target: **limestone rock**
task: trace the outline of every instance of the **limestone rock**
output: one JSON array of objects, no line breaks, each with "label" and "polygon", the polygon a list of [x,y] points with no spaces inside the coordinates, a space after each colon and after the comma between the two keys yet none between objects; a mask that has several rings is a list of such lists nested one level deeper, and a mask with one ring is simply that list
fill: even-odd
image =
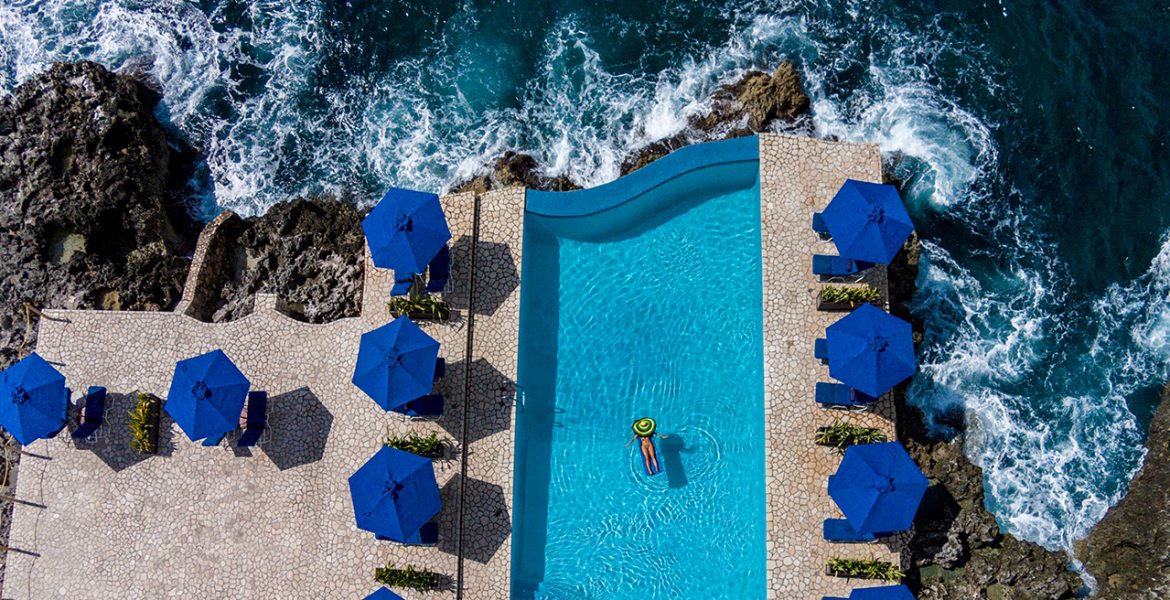
[{"label": "limestone rock", "polygon": [[364,214],[351,202],[328,198],[318,198],[310,200],[300,199],[271,206],[263,216],[225,222],[219,241],[223,247],[223,261],[208,284],[212,298],[195,316],[216,322],[231,321],[251,313],[255,293],[277,293],[285,311],[295,318],[312,323],[322,323],[359,314],[364,268],[364,235],[360,225]]},{"label": "limestone rock", "polygon": [[1170,385],[1163,389],[1162,400],[1151,422],[1147,456],[1141,469],[1132,481],[1127,494],[1119,503],[1111,508],[1086,539],[1078,545],[1077,552],[1088,572],[1097,579],[1099,597],[1123,600],[1170,598]]},{"label": "limestone rock", "polygon": [[170,137],[153,114],[159,100],[157,92],[138,78],[114,74],[94,62],[58,64],[21,85],[0,100],[0,283],[0,335],[2,339],[0,366],[7,366],[33,344],[34,330],[25,345],[24,301],[38,307],[156,310],[172,307],[180,297],[199,224],[187,214],[187,186],[195,156],[180,140]]}]

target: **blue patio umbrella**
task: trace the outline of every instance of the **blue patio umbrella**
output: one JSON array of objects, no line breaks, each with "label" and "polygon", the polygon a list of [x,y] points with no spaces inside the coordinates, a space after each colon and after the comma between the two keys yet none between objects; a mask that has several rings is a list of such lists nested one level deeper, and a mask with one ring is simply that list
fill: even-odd
[{"label": "blue patio umbrella", "polygon": [[828,493],[844,514],[850,525],[859,533],[882,533],[902,531],[909,529],[928,485],[927,479],[902,446],[896,442],[854,445],[848,448],[835,475],[829,477]]},{"label": "blue patio umbrella", "polygon": [[851,179],[846,181],[823,212],[824,223],[831,235],[840,255],[852,259],[887,264],[892,260],[914,228],[896,188],[891,185],[870,183]]},{"label": "blue patio umbrella", "polygon": [[375,266],[411,273],[421,273],[445,245],[451,236],[438,196],[434,194],[399,188],[391,188],[362,222],[362,226],[367,239]]},{"label": "blue patio umbrella", "polygon": [[0,424],[22,445],[27,445],[38,439],[51,437],[62,429],[65,423],[68,400],[64,376],[38,354],[33,353],[0,373]]},{"label": "blue patio umbrella", "polygon": [[830,376],[870,396],[879,396],[912,375],[916,369],[916,361],[910,324],[885,312],[872,304],[864,304],[826,329],[829,370]]},{"label": "blue patio umbrella", "polygon": [[403,598],[387,588],[383,587],[368,595],[364,600],[404,600]]},{"label": "blue patio umbrella", "polygon": [[850,600],[916,600],[916,598],[907,586],[903,585],[898,585],[894,586],[871,587],[865,588],[855,588],[850,595]]},{"label": "blue patio umbrella", "polygon": [[441,502],[431,460],[389,447],[383,447],[348,479],[357,526],[362,529],[393,540],[403,541],[414,534],[441,510]]},{"label": "blue patio umbrella", "polygon": [[352,382],[385,410],[393,410],[430,392],[433,385],[435,367],[439,344],[404,315],[389,323],[362,335]]},{"label": "blue patio umbrella", "polygon": [[207,353],[180,361],[176,365],[164,408],[190,439],[195,440],[211,436],[217,436],[236,428],[251,384],[223,351],[218,349]]}]

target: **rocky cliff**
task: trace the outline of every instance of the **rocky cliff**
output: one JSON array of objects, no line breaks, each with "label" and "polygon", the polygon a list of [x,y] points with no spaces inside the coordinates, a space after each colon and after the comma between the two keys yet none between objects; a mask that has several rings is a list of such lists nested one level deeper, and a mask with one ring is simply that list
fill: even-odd
[{"label": "rocky cliff", "polygon": [[1127,494],[1119,503],[1110,509],[1102,521],[1094,528],[1089,537],[1078,545],[1077,552],[1088,572],[1097,579],[1099,597],[1120,600],[1147,600],[1170,598],[1170,384],[1163,389],[1162,400],[1150,424],[1150,432],[1147,444],[1148,452],[1142,467],[1131,483]]},{"label": "rocky cliff", "polygon": [[270,207],[264,215],[242,219],[233,215],[222,224],[216,235],[213,263],[203,270],[211,274],[204,283],[204,299],[191,316],[213,322],[234,320],[251,313],[255,294],[260,292],[276,293],[283,303],[283,310],[295,318],[313,323],[322,323],[359,314],[364,270],[364,235],[360,224],[365,213],[352,202],[330,198],[296,199]]},{"label": "rocky cliff", "polygon": [[189,263],[188,257],[200,224],[187,216],[184,188],[192,172],[194,156],[181,141],[169,136],[153,114],[160,97],[147,81],[113,73],[94,63],[60,64],[18,87],[0,101],[0,366],[7,366],[34,343],[34,332],[26,332],[26,303],[38,307],[158,310],[172,307],[179,299]]}]

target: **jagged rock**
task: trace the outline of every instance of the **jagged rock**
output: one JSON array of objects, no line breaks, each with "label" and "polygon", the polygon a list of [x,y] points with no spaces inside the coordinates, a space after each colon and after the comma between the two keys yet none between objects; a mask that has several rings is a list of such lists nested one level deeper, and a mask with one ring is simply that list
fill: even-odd
[{"label": "jagged rock", "polygon": [[550,177],[543,174],[539,164],[532,155],[508,151],[493,162],[490,175],[479,175],[451,187],[451,193],[468,192],[482,193],[492,189],[514,186],[522,186],[530,189],[550,191],[571,191],[582,187],[565,175]]},{"label": "jagged rock", "polygon": [[712,109],[708,114],[692,119],[690,124],[699,131],[722,134],[729,132],[736,132],[731,137],[768,130],[774,121],[780,120],[791,122],[807,111],[810,104],[809,99],[804,91],[800,75],[793,63],[784,62],[771,74],[758,71],[749,71],[735,82],[721,87],[713,94]]},{"label": "jagged rock", "polygon": [[[12,363],[25,343],[24,301],[39,307],[157,310],[173,307],[181,295],[194,238],[201,225],[187,215],[185,186],[193,170],[194,154],[179,140],[170,138],[153,113],[159,99],[158,92],[138,78],[114,74],[94,62],[59,64],[17,87],[12,94],[0,99],[0,283],[0,322],[2,341],[0,367]],[[29,347],[36,331],[29,331]]]},{"label": "jagged rock", "polygon": [[364,270],[364,237],[361,227],[362,212],[353,203],[330,198],[319,198],[310,200],[301,199],[274,205],[263,216],[244,219],[232,219],[221,226],[222,264],[215,268],[219,274],[207,283],[210,297],[195,316],[216,322],[235,320],[250,313],[256,292],[276,293],[290,316],[312,323],[322,323],[359,314]]},{"label": "jagged rock", "polygon": [[1170,385],[1163,389],[1161,402],[1151,421],[1147,455],[1141,469],[1130,484],[1128,493],[1120,502],[1111,508],[1086,539],[1078,545],[1077,552],[1088,572],[1097,579],[1099,597],[1121,600],[1170,598]]},{"label": "jagged rock", "polygon": [[492,182],[490,177],[486,175],[480,175],[455,185],[451,188],[450,193],[464,193],[469,192],[479,194],[489,191],[492,187]]}]

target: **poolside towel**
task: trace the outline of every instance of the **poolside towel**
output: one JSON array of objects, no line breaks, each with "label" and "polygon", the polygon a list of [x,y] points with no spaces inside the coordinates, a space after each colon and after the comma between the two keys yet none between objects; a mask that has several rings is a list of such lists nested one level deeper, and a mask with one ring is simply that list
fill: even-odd
[{"label": "poolside towel", "polygon": [[259,442],[266,427],[267,392],[262,391],[249,392],[246,410],[246,423],[244,431],[236,443],[237,447],[253,447]]},{"label": "poolside towel", "polygon": [[817,382],[815,390],[815,399],[817,403],[826,408],[842,408],[865,409],[877,399],[842,384],[837,383]]},{"label": "poolside towel", "polygon": [[435,293],[439,293],[443,291],[449,278],[450,268],[450,255],[448,247],[445,244],[442,248],[430,262],[428,272],[428,282],[426,288],[427,292]]},{"label": "poolside towel", "polygon": [[83,439],[93,435],[104,421],[104,411],[107,392],[106,388],[99,386],[90,386],[87,391],[85,403],[81,410],[82,422],[70,436],[75,439]]}]

